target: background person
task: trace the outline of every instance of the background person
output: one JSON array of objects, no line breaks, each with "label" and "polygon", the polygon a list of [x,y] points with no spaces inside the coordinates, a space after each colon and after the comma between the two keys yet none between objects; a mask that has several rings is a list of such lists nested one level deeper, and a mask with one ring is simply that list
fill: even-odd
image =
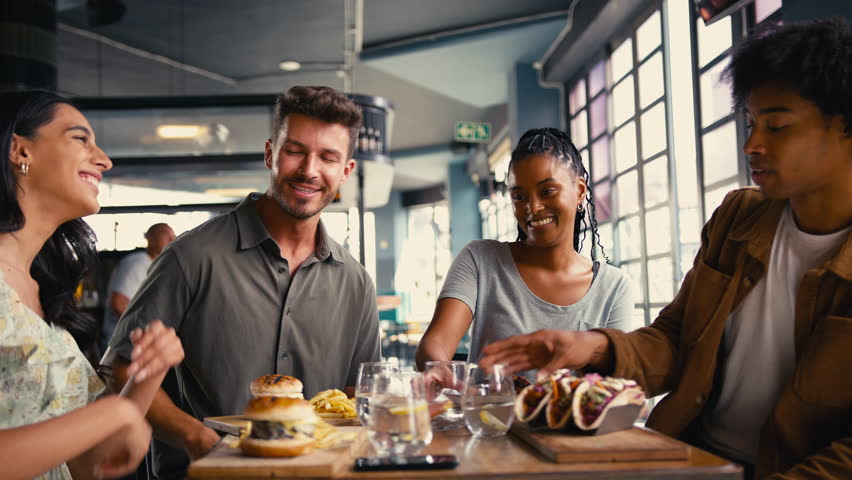
[{"label": "background person", "polygon": [[144,235],[147,245],[145,250],[131,253],[122,258],[111,275],[107,291],[104,318],[99,344],[100,354],[104,353],[117,323],[132,298],[144,280],[151,263],[160,255],[164,247],[175,239],[175,234],[172,228],[166,223],[158,223],[149,227]]}]

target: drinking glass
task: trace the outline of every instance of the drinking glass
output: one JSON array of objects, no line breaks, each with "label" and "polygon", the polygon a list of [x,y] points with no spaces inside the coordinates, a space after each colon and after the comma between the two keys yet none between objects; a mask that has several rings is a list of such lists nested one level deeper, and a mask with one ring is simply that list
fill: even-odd
[{"label": "drinking glass", "polygon": [[379,456],[405,456],[415,454],[432,441],[432,432],[425,385],[423,375],[416,373],[397,373],[379,373],[373,377],[373,387],[367,431],[368,438]]},{"label": "drinking glass", "polygon": [[465,423],[470,432],[476,437],[493,437],[505,435],[508,431],[514,418],[514,407],[515,395],[512,379],[506,367],[498,364],[493,367],[490,373],[475,365],[469,365],[465,377],[465,381],[462,396],[462,409]]},{"label": "drinking glass", "polygon": [[425,363],[424,376],[430,407],[430,412],[433,416],[432,421],[432,430],[446,430],[462,428],[464,423],[461,407],[461,393],[463,389],[466,362],[460,361],[430,361]]},{"label": "drinking glass", "polygon": [[394,373],[399,371],[398,363],[382,362],[362,362],[359,367],[355,390],[356,410],[360,423],[366,427],[368,423],[374,376],[381,373]]}]

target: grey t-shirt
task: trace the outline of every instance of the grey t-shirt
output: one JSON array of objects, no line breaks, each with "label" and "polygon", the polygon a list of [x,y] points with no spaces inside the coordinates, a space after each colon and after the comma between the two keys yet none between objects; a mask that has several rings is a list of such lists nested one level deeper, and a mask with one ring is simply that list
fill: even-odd
[{"label": "grey t-shirt", "polygon": [[567,306],[559,306],[540,299],[526,286],[517,269],[508,243],[491,240],[476,240],[465,246],[455,259],[448,273],[439,298],[455,298],[467,304],[473,315],[471,346],[468,361],[477,362],[484,346],[495,341],[519,334],[524,334],[543,329],[586,330],[600,327],[613,328],[629,331],[642,326],[633,316],[633,300],[630,290],[630,282],[624,273],[616,267],[603,263],[589,290],[577,303]]},{"label": "grey t-shirt", "polygon": [[[122,357],[129,358],[132,347],[128,332],[157,318],[175,328],[185,351],[185,359],[164,382],[163,388],[177,406],[196,418],[240,414],[250,398],[250,382],[258,376],[275,373],[295,376],[303,381],[305,398],[309,398],[322,390],[354,385],[360,362],[380,360],[380,334],[374,285],[366,270],[346,251],[328,236],[321,222],[318,227],[316,250],[291,278],[289,264],[259,218],[255,205],[259,194],[251,194],[233,212],[215,218],[180,236],[154,261],[145,280],[116,327],[110,346]],[[187,463],[186,455],[156,443],[155,468],[161,477],[177,472]]]}]

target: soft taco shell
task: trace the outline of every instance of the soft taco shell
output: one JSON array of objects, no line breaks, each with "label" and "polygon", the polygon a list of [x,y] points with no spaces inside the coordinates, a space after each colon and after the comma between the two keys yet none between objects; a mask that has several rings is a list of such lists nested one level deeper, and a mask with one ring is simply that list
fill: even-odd
[{"label": "soft taco shell", "polygon": [[[548,403],[552,395],[552,388],[547,384],[533,384],[524,388],[516,398],[515,409],[516,418],[522,422],[530,422],[537,418]],[[542,387],[546,390],[542,396],[541,393],[534,390],[537,387]],[[528,396],[531,401],[531,409],[526,406]],[[541,395],[541,398],[532,406],[535,401],[534,397]]]},{"label": "soft taco shell", "polygon": [[[545,412],[548,427],[555,429],[564,428],[572,417],[573,407],[572,397],[574,393],[570,385],[575,382],[582,384],[582,380],[573,376],[565,376],[555,381],[554,392],[548,402]],[[559,407],[564,405],[564,410]]]},{"label": "soft taco shell", "polygon": [[593,384],[587,380],[578,386],[573,395],[572,404],[573,416],[576,426],[582,430],[595,430],[600,426],[607,413],[610,408],[629,404],[644,405],[645,396],[641,388],[634,386],[627,387],[622,390],[617,392],[607,389],[613,396],[600,413],[591,423],[587,423],[582,412],[581,406],[583,401],[584,396],[588,393]]}]

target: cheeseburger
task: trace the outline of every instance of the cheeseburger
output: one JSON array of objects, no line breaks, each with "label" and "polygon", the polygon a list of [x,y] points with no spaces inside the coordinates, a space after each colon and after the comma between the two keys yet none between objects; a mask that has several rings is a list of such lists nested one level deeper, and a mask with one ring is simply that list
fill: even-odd
[{"label": "cheeseburger", "polygon": [[250,387],[252,395],[256,398],[265,397],[287,397],[300,399],[304,398],[302,392],[303,386],[300,380],[291,376],[274,374],[267,375],[257,378],[252,382]]},{"label": "cheeseburger", "polygon": [[251,400],[245,408],[245,416],[251,420],[250,434],[240,440],[239,446],[246,455],[262,457],[285,457],[303,455],[311,452],[315,446],[314,432],[316,427],[317,418],[310,404],[307,400],[282,397],[259,397]]}]

